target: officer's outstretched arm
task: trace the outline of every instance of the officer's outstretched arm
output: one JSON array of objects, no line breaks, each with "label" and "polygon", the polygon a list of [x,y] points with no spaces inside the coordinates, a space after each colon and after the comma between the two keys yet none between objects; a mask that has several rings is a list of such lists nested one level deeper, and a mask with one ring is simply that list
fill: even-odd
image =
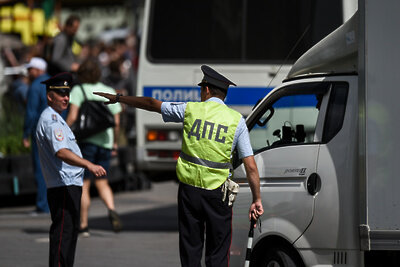
[{"label": "officer's outstretched arm", "polygon": [[107,98],[109,101],[104,103],[107,104],[112,104],[118,102],[126,104],[130,106],[150,111],[161,113],[161,107],[162,101],[160,101],[154,98],[150,97],[146,97],[126,96],[120,96],[106,93],[98,92],[94,92],[94,94]]},{"label": "officer's outstretched arm", "polygon": [[255,164],[254,156],[249,156],[242,159],[245,167],[247,179],[249,183],[251,191],[252,191],[253,200],[249,210],[249,220],[254,219],[255,222],[263,213],[264,212],[261,199],[260,192],[260,184],[259,175],[256,163]]},{"label": "officer's outstretched arm", "polygon": [[103,167],[99,165],[96,165],[87,160],[80,157],[68,149],[67,148],[63,148],[56,152],[56,156],[60,159],[68,164],[79,167],[86,168],[91,172],[97,177],[107,176],[106,175],[107,173]]}]

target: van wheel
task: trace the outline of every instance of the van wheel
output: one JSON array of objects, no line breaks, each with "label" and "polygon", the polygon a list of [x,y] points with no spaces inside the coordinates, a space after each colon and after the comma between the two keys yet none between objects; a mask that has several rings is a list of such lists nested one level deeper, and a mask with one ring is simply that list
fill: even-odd
[{"label": "van wheel", "polygon": [[295,259],[294,259],[290,256],[290,252],[287,251],[281,248],[277,248],[277,249],[270,250],[264,257],[262,260],[261,264],[258,266],[271,267],[298,267],[303,265],[301,264],[296,264]]}]

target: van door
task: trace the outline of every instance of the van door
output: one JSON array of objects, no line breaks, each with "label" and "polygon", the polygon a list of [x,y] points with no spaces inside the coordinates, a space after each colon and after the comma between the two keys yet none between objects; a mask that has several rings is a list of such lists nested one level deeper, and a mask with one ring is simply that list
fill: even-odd
[{"label": "van door", "polygon": [[[265,213],[262,217],[262,227],[263,233],[274,233],[280,235],[291,243],[295,242],[307,228],[312,221],[314,209],[314,196],[320,188],[320,181],[316,171],[319,150],[323,127],[323,120],[329,96],[330,84],[322,82],[313,83],[295,84],[276,89],[269,94],[258,106],[246,121],[249,127],[251,144],[253,149],[260,176],[261,195]],[[242,259],[238,262],[243,262],[248,228],[248,209],[252,199],[243,164],[238,163],[234,171],[234,180],[240,184],[240,191],[234,206],[233,224],[234,232],[231,253],[232,257],[238,256]],[[261,233],[255,230],[255,239]]]}]

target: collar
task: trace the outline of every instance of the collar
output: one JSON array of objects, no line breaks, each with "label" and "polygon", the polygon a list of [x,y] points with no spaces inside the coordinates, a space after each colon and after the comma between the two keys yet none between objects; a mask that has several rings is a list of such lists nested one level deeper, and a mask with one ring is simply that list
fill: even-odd
[{"label": "collar", "polygon": [[215,97],[212,97],[203,102],[206,102],[211,101],[216,102],[220,104],[225,104],[224,101],[219,98]]}]

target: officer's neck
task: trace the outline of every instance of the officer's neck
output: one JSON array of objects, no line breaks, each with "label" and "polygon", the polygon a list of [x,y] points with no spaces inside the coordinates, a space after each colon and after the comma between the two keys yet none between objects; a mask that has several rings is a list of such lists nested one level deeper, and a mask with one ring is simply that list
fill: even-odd
[{"label": "officer's neck", "polygon": [[208,95],[204,97],[205,98],[200,101],[204,102],[210,99],[211,98],[217,98],[223,101],[225,100],[219,96],[215,95]]}]

